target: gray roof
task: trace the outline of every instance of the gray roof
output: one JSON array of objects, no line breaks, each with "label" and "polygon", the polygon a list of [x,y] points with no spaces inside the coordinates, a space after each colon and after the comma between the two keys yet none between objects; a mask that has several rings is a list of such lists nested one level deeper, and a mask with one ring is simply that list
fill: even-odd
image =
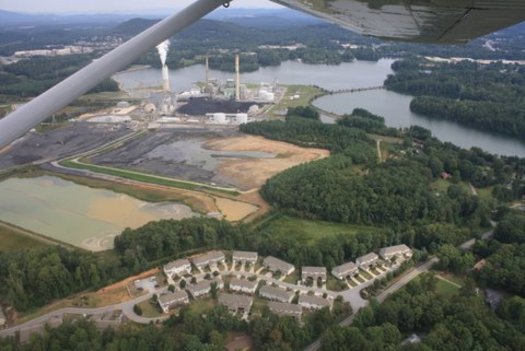
[{"label": "gray roof", "polygon": [[190,264],[189,260],[187,259],[180,259],[170,262],[164,266],[164,270],[167,271],[174,269],[176,269]]},{"label": "gray roof", "polygon": [[221,251],[215,250],[207,253],[208,258],[212,261],[217,261],[224,260],[225,258],[225,256],[223,252]]},{"label": "gray roof", "polygon": [[257,287],[258,283],[257,281],[253,281],[253,282],[248,280],[235,278],[232,278],[230,282],[230,287],[235,286],[239,286],[243,288],[250,289],[254,289]]},{"label": "gray roof", "polygon": [[211,287],[211,281],[207,280],[203,280],[194,284],[189,284],[187,287],[188,290],[190,290],[190,292],[195,292],[203,290],[210,289]]},{"label": "gray roof", "polygon": [[277,314],[292,315],[301,315],[302,313],[302,307],[296,304],[278,302],[270,301],[268,304],[269,309],[273,312]]},{"label": "gray roof", "polygon": [[250,309],[253,302],[253,298],[243,295],[232,294],[224,293],[220,293],[218,300],[219,304],[227,306],[228,308],[235,309],[243,308],[245,311]]},{"label": "gray roof", "polygon": [[300,295],[299,298],[299,304],[304,303],[305,303],[318,306],[329,306],[331,305],[330,301],[327,300],[321,297],[320,297],[313,295]]},{"label": "gray roof", "polygon": [[293,268],[295,267],[293,265],[282,260],[276,258],[272,256],[269,256],[264,259],[264,264],[265,266],[269,266],[272,270],[279,270],[282,272],[287,272]]},{"label": "gray roof", "polygon": [[289,300],[293,297],[294,293],[289,291],[288,291],[278,288],[265,285],[259,291],[260,296],[274,297],[279,299],[288,301]]},{"label": "gray roof", "polygon": [[302,269],[302,273],[305,274],[311,274],[316,275],[325,274],[326,276],[326,268],[324,267],[317,267],[303,266]]},{"label": "gray roof", "polygon": [[348,262],[338,266],[334,267],[332,270],[333,273],[337,275],[345,275],[349,273],[351,273],[357,270],[358,269],[357,265],[353,262]]},{"label": "gray roof", "polygon": [[257,260],[258,256],[258,253],[256,252],[242,251],[233,251],[233,255],[232,256],[234,260]]},{"label": "gray roof", "polygon": [[190,260],[197,266],[206,265],[210,263],[211,262],[216,262],[222,260],[224,260],[225,257],[223,252],[214,250],[194,257]]},{"label": "gray roof", "polygon": [[187,292],[183,291],[176,291],[174,292],[170,292],[166,294],[159,296],[158,300],[160,304],[164,305],[165,304],[170,304],[178,301],[182,301],[188,298]]},{"label": "gray roof", "polygon": [[365,255],[357,258],[356,260],[356,264],[359,265],[365,262],[377,260],[378,259],[378,255],[377,254],[372,252]]},{"label": "gray roof", "polygon": [[380,249],[379,254],[382,256],[389,255],[393,255],[403,253],[410,251],[411,251],[409,247],[404,244],[400,244],[402,245],[398,245],[387,247]]}]

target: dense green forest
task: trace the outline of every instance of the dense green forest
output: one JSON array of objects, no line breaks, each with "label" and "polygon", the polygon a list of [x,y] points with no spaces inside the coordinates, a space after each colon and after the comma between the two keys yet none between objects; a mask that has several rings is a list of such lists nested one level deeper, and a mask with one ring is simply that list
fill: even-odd
[{"label": "dense green forest", "polygon": [[[19,98],[23,98],[32,97],[38,95],[66,78],[91,62],[93,57],[89,55],[73,55],[69,56],[49,57],[38,57],[21,60],[13,64],[0,66],[0,95],[10,95]],[[115,91],[119,90],[118,84],[113,80],[108,78],[90,92]]]},{"label": "dense green forest", "polygon": [[[461,225],[488,226],[489,204],[452,184],[445,197],[433,192],[430,184],[439,178],[444,171],[451,174],[456,181],[467,181],[478,187],[485,187],[498,184],[511,185],[512,198],[519,198],[523,193],[523,160],[511,158],[497,158],[478,149],[463,150],[448,143],[442,143],[431,137],[429,132],[419,127],[410,128],[404,145],[405,151],[383,163],[376,163],[375,145],[362,131],[345,125],[362,125],[366,121],[375,132],[381,130],[382,119],[359,110],[355,121],[349,115],[338,125],[325,125],[319,121],[289,116],[285,121],[272,121],[252,123],[240,127],[243,132],[260,135],[273,139],[295,143],[304,146],[327,148],[333,152],[329,158],[295,167],[285,171],[268,180],[260,192],[273,205],[296,215],[323,219],[336,222],[366,224],[388,224],[445,222]],[[419,147],[411,146],[410,136],[427,139],[418,141]]]},{"label": "dense green forest", "polygon": [[421,59],[415,60],[396,61],[392,66],[397,74],[389,76],[385,83],[386,87],[395,91],[417,96],[411,102],[410,107],[412,111],[434,118],[447,119],[475,128],[496,132],[516,137],[525,140],[525,69],[521,66],[496,63],[486,65],[465,61],[458,63],[442,64],[432,63]]},{"label": "dense green forest", "polygon": [[[355,350],[416,350],[420,351],[441,350],[522,350],[525,346],[525,300],[519,297],[512,297],[505,299],[496,312],[491,311],[486,305],[482,297],[477,294],[473,284],[465,284],[458,295],[452,297],[439,295],[436,290],[437,279],[430,275],[424,275],[381,304],[373,303],[358,313],[351,327],[332,327],[324,335],[322,341],[322,350],[332,351]],[[408,343],[400,344],[402,340],[415,332],[422,337],[421,343],[414,344]]]}]

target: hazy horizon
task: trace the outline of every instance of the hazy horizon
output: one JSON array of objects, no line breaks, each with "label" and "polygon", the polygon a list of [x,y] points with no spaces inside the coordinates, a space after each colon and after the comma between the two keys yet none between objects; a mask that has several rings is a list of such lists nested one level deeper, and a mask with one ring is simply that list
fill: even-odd
[{"label": "hazy horizon", "polygon": [[[109,2],[105,0],[92,0],[89,2],[79,2],[67,0],[19,0],[15,2],[7,0],[0,0],[0,10],[16,12],[20,12],[28,14],[86,14],[109,13],[121,13],[123,14],[141,11],[145,13],[155,13],[170,12],[184,7],[194,2],[196,0],[178,0],[174,1],[160,0],[130,0],[128,1],[120,0]],[[278,9],[283,7],[268,0],[236,0],[231,2],[231,8],[240,9]]]}]

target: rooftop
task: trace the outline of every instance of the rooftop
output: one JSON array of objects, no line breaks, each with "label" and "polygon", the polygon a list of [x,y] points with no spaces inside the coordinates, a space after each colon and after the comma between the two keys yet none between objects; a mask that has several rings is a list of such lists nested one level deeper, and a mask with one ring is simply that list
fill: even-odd
[{"label": "rooftop", "polygon": [[281,313],[284,314],[291,314],[295,315],[298,314],[302,314],[302,308],[300,305],[288,303],[284,303],[272,301],[268,303],[268,306],[272,312],[279,314]]},{"label": "rooftop", "polygon": [[380,254],[383,255],[389,255],[406,252],[411,251],[409,247],[407,245],[403,244],[399,245],[398,245],[387,247],[380,249]]},{"label": "rooftop", "polygon": [[378,255],[377,254],[372,252],[373,253],[369,253],[363,256],[359,257],[356,259],[356,263],[359,264],[365,262],[376,260],[378,259]]},{"label": "rooftop", "polygon": [[219,304],[224,305],[232,309],[237,309],[241,308],[245,310],[249,310],[253,302],[253,298],[243,295],[232,294],[224,293],[220,293],[218,300]]},{"label": "rooftop", "polygon": [[291,292],[278,288],[265,285],[259,291],[260,295],[270,296],[274,296],[281,299],[286,300],[287,300],[291,299],[294,294],[295,293]]},{"label": "rooftop", "polygon": [[330,301],[327,300],[321,297],[320,297],[313,295],[300,295],[299,298],[299,304],[304,303],[319,306],[330,306]]},{"label": "rooftop", "polygon": [[302,273],[305,274],[318,274],[316,275],[322,274],[326,274],[326,268],[324,267],[319,267],[303,266],[302,269]]},{"label": "rooftop", "polygon": [[338,266],[334,267],[331,271],[337,274],[343,274],[345,273],[354,271],[358,269],[357,265],[353,262],[348,262]]},{"label": "rooftop", "polygon": [[249,289],[254,289],[257,287],[258,283],[257,281],[253,281],[253,282],[248,280],[235,278],[232,278],[230,282],[230,287],[234,286],[238,286]]},{"label": "rooftop", "polygon": [[166,294],[159,296],[158,300],[160,304],[169,304],[175,301],[178,301],[183,300],[188,298],[187,292],[183,291],[176,291],[174,292],[170,292]]},{"label": "rooftop", "polygon": [[257,252],[241,251],[233,251],[233,255],[232,255],[234,260],[237,259],[246,259],[255,260],[258,258],[258,254]]},{"label": "rooftop", "polygon": [[164,270],[168,271],[174,269],[185,266],[185,265],[189,265],[190,263],[188,259],[180,259],[170,262],[164,266]]},{"label": "rooftop", "polygon": [[282,271],[283,272],[287,272],[294,267],[293,265],[282,260],[276,258],[272,256],[269,256],[264,259],[264,264]]}]

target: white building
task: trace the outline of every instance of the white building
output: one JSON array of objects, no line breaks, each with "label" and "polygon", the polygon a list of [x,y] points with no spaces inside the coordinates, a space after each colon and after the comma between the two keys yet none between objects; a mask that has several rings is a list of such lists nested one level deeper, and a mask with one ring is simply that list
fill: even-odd
[{"label": "white building", "polygon": [[269,256],[264,259],[263,263],[266,268],[270,271],[276,273],[276,272],[280,272],[284,275],[288,275],[292,273],[295,269],[293,265],[281,260],[276,258],[272,256]]},{"label": "white building", "polygon": [[250,294],[254,294],[256,290],[258,285],[258,281],[252,281],[241,279],[236,278],[232,278],[230,282],[230,290],[237,292],[240,292]]},{"label": "white building", "polygon": [[207,266],[213,266],[218,264],[219,263],[224,263],[225,259],[225,254],[221,251],[210,251],[210,252],[191,258],[191,262],[199,269],[203,269]]},{"label": "white building", "polygon": [[351,277],[357,273],[358,269],[357,265],[353,262],[348,262],[339,266],[333,267],[332,272],[331,270],[332,275],[338,279],[342,280],[346,278],[347,277]]},{"label": "white building", "polygon": [[194,299],[196,299],[199,297],[209,294],[211,290],[211,284],[215,282],[216,284],[217,282],[217,287],[218,289],[222,289],[224,288],[224,284],[222,280],[220,279],[215,279],[211,281],[209,280],[203,280],[195,284],[189,284],[186,288]]},{"label": "white building", "polygon": [[329,300],[313,295],[300,295],[299,297],[298,304],[303,307],[309,309],[320,309],[326,307],[332,308],[331,307],[331,303]]},{"label": "white building", "polygon": [[394,257],[401,257],[408,258],[412,257],[413,252],[412,251],[407,245],[401,244],[402,245],[390,246],[392,247],[387,247],[380,249],[379,253],[380,257],[386,260],[390,259]]},{"label": "white building", "polygon": [[308,278],[312,278],[315,282],[316,281],[320,278],[322,282],[325,282],[327,278],[327,274],[326,269],[325,267],[315,267],[303,266],[301,271],[302,275],[302,280],[304,281],[308,279]]},{"label": "white building", "polygon": [[359,268],[363,268],[366,269],[368,268],[376,262],[379,258],[377,254],[373,253],[369,253],[365,255],[360,257],[356,258],[356,263]]},{"label": "white building", "polygon": [[281,302],[291,302],[294,296],[294,292],[289,291],[274,287],[268,286],[267,285],[262,287],[259,291],[259,295],[264,298]]},{"label": "white building", "polygon": [[171,262],[167,264],[162,268],[164,272],[167,276],[171,277],[174,275],[179,275],[190,274],[191,272],[191,263],[186,259],[179,259]]},{"label": "white building", "polygon": [[257,263],[258,257],[258,253],[256,252],[240,251],[233,251],[232,260],[234,264],[240,263],[241,264],[249,263],[253,265]]},{"label": "white building", "polygon": [[272,301],[271,300],[268,304],[269,309],[274,313],[280,316],[291,316],[300,319],[302,315],[302,307],[296,304],[276,302]]},{"label": "white building", "polygon": [[189,303],[188,294],[184,291],[175,291],[174,293],[170,292],[166,294],[162,295],[158,297],[158,303],[164,313],[168,313],[170,308],[177,305],[181,305]]},{"label": "white building", "polygon": [[234,294],[221,293],[218,299],[219,304],[227,307],[230,312],[235,313],[239,312],[244,314],[248,313],[251,309],[253,303],[253,299],[247,296]]}]

